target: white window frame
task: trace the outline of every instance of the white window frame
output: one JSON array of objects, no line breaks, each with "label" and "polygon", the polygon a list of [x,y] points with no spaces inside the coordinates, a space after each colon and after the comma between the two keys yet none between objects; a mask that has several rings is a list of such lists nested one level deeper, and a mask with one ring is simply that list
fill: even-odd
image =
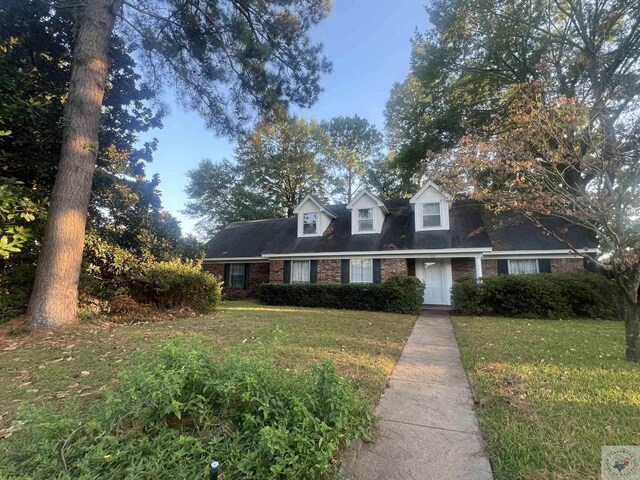
[{"label": "white window frame", "polygon": [[[540,273],[539,263],[538,259],[508,259],[508,275],[534,274]],[[535,262],[535,271],[531,271],[523,273],[520,268],[516,267],[517,262]]]},{"label": "white window frame", "polygon": [[[421,221],[422,229],[439,229],[443,227],[443,218],[442,211],[441,202],[425,202],[421,204]],[[438,215],[439,223],[436,225],[425,225],[425,216],[435,217],[435,214],[429,214],[425,212],[427,205],[436,205],[438,209]]]},{"label": "white window frame", "polygon": [[[310,283],[310,275],[311,271],[310,266],[310,260],[291,260],[290,283],[294,283],[298,284],[305,283]],[[295,277],[299,276],[299,278]]]},{"label": "white window frame", "polygon": [[[373,259],[369,258],[358,258],[356,259],[351,259],[349,263],[350,263],[350,272],[349,270],[350,278],[350,283],[373,283]],[[354,266],[357,265],[357,267],[360,271],[360,277],[364,278],[365,269],[364,269],[363,262],[368,262],[369,268],[368,275],[370,279],[363,280],[363,279],[358,280],[354,280],[355,277],[354,272]]]},{"label": "white window frame", "polygon": [[[373,206],[368,208],[364,208],[358,209],[358,232],[375,232],[375,210]],[[371,221],[371,228],[366,229],[362,228],[362,221]],[[369,212],[370,216],[366,217],[362,217],[361,214],[363,212]]]},{"label": "white window frame", "polygon": [[[246,268],[244,263],[230,263],[229,266],[229,288],[244,289],[245,283],[245,278]],[[241,279],[241,285],[237,286],[234,281],[234,277]],[[234,273],[234,268],[237,268],[241,270],[241,273]]]},{"label": "white window frame", "polygon": [[[317,235],[319,223],[320,215],[320,213],[316,211],[312,212],[303,213],[302,224],[302,235]],[[305,218],[309,215],[314,215],[316,220],[312,223],[307,223]],[[305,232],[305,226],[307,225],[314,225],[315,227],[313,232]]]}]

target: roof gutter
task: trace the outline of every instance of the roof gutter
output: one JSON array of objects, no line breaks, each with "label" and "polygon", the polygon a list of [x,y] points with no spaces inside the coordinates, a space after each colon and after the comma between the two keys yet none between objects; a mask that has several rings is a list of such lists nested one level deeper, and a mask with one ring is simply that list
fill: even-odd
[{"label": "roof gutter", "polygon": [[266,253],[262,255],[265,258],[273,259],[296,258],[349,258],[356,257],[379,258],[410,257],[457,257],[480,256],[492,251],[492,247],[482,247],[480,248],[434,249],[391,250],[379,251],[354,251],[332,252],[316,252],[294,253]]},{"label": "roof gutter", "polygon": [[219,263],[267,263],[269,260],[262,257],[213,257],[211,258],[204,258],[202,262]]}]

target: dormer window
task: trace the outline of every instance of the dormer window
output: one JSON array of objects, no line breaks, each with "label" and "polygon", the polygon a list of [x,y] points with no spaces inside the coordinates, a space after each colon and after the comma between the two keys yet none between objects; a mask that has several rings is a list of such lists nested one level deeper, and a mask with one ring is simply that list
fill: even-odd
[{"label": "dormer window", "polygon": [[433,202],[429,203],[422,203],[422,228],[441,227],[441,221],[440,202]]},{"label": "dormer window", "polygon": [[303,213],[303,235],[316,235],[317,231],[318,212]]},{"label": "dormer window", "polygon": [[358,231],[362,232],[373,231],[374,229],[374,208],[366,208],[358,210]]},{"label": "dormer window", "polygon": [[296,215],[297,231],[297,238],[322,236],[332,221],[337,218],[335,214],[322,204],[320,200],[309,193],[292,212]]},{"label": "dormer window", "polygon": [[389,215],[389,211],[383,202],[371,193],[366,190],[362,190],[345,206],[350,213],[351,219],[351,233],[356,235],[359,234],[380,234],[385,221],[385,216]]},{"label": "dormer window", "polygon": [[422,187],[410,200],[411,207],[414,213],[415,231],[449,230],[450,226],[449,211],[452,198],[449,194],[444,191],[436,184],[431,181],[427,181]]}]

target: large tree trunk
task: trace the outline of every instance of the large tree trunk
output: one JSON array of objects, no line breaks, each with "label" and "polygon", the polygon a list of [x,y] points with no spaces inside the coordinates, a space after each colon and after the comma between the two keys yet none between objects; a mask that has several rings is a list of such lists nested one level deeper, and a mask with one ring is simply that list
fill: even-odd
[{"label": "large tree trunk", "polygon": [[35,327],[48,328],[66,325],[76,319],[78,284],[81,267],[86,221],[98,146],[98,130],[107,73],[108,53],[116,15],[122,5],[122,0],[87,0],[82,23],[75,48],[69,95],[65,109],[65,121],[60,162],[53,190],[32,293],[27,313],[28,321]]},{"label": "large tree trunk", "polygon": [[636,363],[640,361],[640,305],[636,303],[625,302],[625,328],[626,350],[626,359]]}]

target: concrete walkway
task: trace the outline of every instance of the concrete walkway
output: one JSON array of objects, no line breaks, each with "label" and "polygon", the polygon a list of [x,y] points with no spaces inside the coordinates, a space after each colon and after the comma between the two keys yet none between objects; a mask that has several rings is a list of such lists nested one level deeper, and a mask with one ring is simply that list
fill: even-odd
[{"label": "concrete walkway", "polygon": [[476,480],[492,480],[490,464],[484,450],[474,410],[474,405],[467,378],[461,363],[459,351],[448,314],[444,313],[422,313],[418,319],[392,375],[389,385],[379,403],[376,412],[380,419],[380,432],[376,443],[363,445],[358,453],[350,472],[352,478],[359,480],[451,480],[455,479]]}]

